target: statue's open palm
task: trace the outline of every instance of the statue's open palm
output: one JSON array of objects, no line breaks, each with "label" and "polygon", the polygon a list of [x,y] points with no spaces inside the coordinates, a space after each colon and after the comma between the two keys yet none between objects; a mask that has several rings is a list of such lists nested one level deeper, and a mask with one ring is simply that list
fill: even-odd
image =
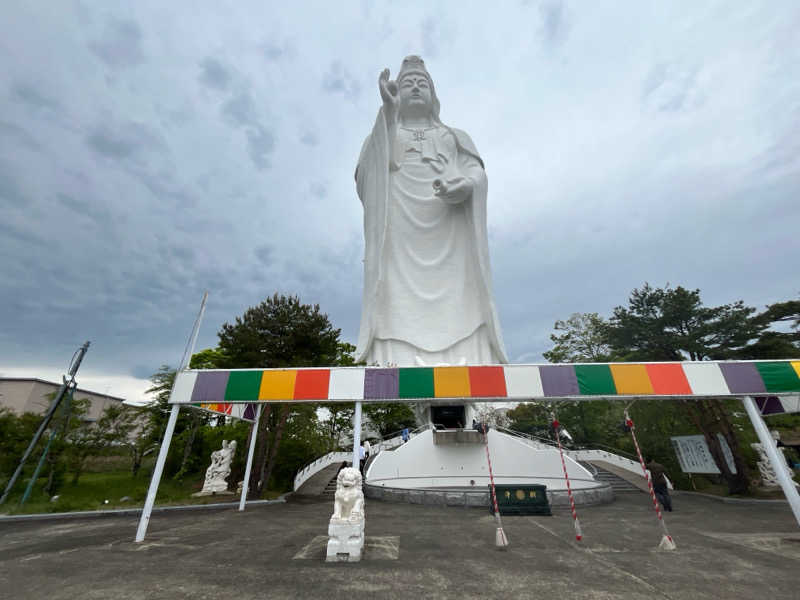
[{"label": "statue's open palm", "polygon": [[399,104],[399,88],[396,81],[389,79],[390,73],[388,68],[382,71],[379,77],[379,91],[385,107],[392,110],[396,110]]}]

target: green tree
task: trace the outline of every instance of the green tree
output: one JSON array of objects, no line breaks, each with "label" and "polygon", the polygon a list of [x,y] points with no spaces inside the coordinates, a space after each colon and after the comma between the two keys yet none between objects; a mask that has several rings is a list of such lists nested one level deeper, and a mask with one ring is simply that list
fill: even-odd
[{"label": "green tree", "polygon": [[522,402],[507,412],[507,416],[509,420],[509,428],[513,430],[539,437],[548,437],[550,434],[550,414],[551,408],[548,403],[538,402]]},{"label": "green tree", "polygon": [[715,307],[707,307],[702,304],[699,290],[688,290],[680,286],[673,289],[668,285],[664,288],[653,288],[647,283],[640,289],[633,289],[627,307],[617,306],[606,329],[606,338],[617,360],[638,361],[722,360],[734,355],[760,336],[768,325],[761,320],[751,318],[756,309],[744,305],[742,301]]},{"label": "green tree", "polygon": [[327,411],[327,416],[319,425],[320,429],[326,440],[326,447],[327,451],[334,451],[340,448],[342,436],[344,432],[352,429],[353,418],[354,414],[354,403],[321,403],[319,406]]},{"label": "green tree", "polygon": [[[18,465],[21,458],[42,420],[42,416],[32,413],[26,413],[19,415],[4,407],[0,407],[0,481],[3,489]],[[37,456],[37,451],[41,452],[42,443],[34,451],[33,456]]]},{"label": "green tree", "polygon": [[[702,304],[699,290],[687,290],[681,287],[652,288],[648,283],[641,288],[633,290],[626,307],[617,306],[606,328],[607,337],[613,356],[625,361],[665,361],[722,359],[738,355],[767,328],[767,322],[752,317],[755,309],[745,306],[741,301],[716,307],[707,307]],[[684,405],[693,423],[702,433],[731,494],[747,492],[749,485],[748,471],[730,415],[724,403],[718,400],[686,401]],[[732,451],[737,473],[732,473],[727,464],[717,433],[722,435]]]},{"label": "green tree", "polygon": [[414,413],[409,404],[405,403],[370,403],[363,406],[364,413],[371,423],[378,431],[382,437],[398,432],[407,427],[412,428],[416,425],[416,419]]},{"label": "green tree", "polygon": [[[794,358],[800,356],[800,299],[770,304],[764,311],[754,316],[753,320],[766,327],[766,328],[754,342],[743,348],[738,352],[735,358],[748,359],[777,359]],[[785,327],[788,323],[790,331],[785,331]],[[777,325],[778,329],[774,329]]]},{"label": "green tree", "polygon": [[554,345],[552,349],[543,353],[544,358],[553,363],[596,362],[605,362],[609,360],[610,349],[606,337],[605,321],[596,313],[574,313],[566,321],[560,320],[556,321],[554,328],[557,333],[551,334],[550,338]]},{"label": "green tree", "polygon": [[[138,424],[140,413],[136,408],[126,406],[121,403],[113,403],[106,406],[101,416],[95,423],[83,422],[71,428],[67,436],[68,447],[67,452],[68,461],[73,473],[72,484],[77,484],[84,469],[87,458],[91,456],[100,455],[115,447],[128,448],[135,444],[131,439],[133,433]],[[89,402],[87,398],[84,403],[87,408]]]},{"label": "green tree", "polygon": [[[225,367],[234,368],[264,368],[334,366],[347,355],[339,340],[340,330],[333,327],[326,314],[321,312],[319,305],[302,304],[297,296],[275,295],[257,306],[249,308],[231,324],[225,322],[219,332],[219,349],[224,357]],[[259,426],[252,474],[249,486],[252,497],[259,497],[266,488],[277,460],[279,448],[294,405],[275,405],[268,403],[264,408]]]},{"label": "green tree", "polygon": [[[144,457],[158,450],[162,442],[171,409],[169,402],[170,395],[175,381],[176,370],[168,365],[162,365],[157,372],[152,375],[150,379],[152,386],[145,391],[154,398],[144,409],[143,424],[132,448],[133,458],[132,470],[134,475],[138,473]],[[184,431],[190,431],[209,419],[197,410],[183,411],[179,412],[173,435],[176,439],[185,440]],[[166,473],[173,475],[180,471],[183,461],[176,462],[173,458],[178,451],[184,457],[186,444],[171,446],[167,462]]]}]

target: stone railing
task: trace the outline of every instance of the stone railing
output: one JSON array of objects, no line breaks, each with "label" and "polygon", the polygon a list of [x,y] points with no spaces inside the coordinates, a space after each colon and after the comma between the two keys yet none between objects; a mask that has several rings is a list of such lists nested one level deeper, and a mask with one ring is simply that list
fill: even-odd
[{"label": "stone railing", "polygon": [[640,477],[643,477],[641,464],[636,460],[631,459],[612,452],[600,449],[583,449],[579,450],[571,450],[566,452],[573,460],[580,461],[603,461],[630,472]]},{"label": "stone railing", "polygon": [[313,475],[331,464],[346,462],[352,460],[352,452],[331,452],[318,458],[301,469],[295,476],[293,490],[296,491]]}]

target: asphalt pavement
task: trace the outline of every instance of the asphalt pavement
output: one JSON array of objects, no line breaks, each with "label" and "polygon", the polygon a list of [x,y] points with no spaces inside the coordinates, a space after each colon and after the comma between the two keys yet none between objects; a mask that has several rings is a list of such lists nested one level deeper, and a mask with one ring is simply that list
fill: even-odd
[{"label": "asphalt pavement", "polygon": [[138,518],[131,516],[0,523],[0,597],[19,599],[153,599],[350,598],[445,598],[692,599],[798,599],[800,590],[800,531],[787,504],[730,504],[707,498],[679,494],[674,497],[675,511],[665,517],[678,550],[658,550],[661,531],[648,496],[637,492],[619,495],[615,503],[578,509],[585,538],[577,543],[569,511],[557,511],[550,517],[503,517],[503,526],[511,545],[505,550],[495,548],[495,521],[485,510],[367,501],[366,548],[361,563],[325,563],[327,525],[333,502],[316,497],[290,497],[286,503],[255,506],[241,513],[234,509],[154,513],[145,542],[133,543]]}]

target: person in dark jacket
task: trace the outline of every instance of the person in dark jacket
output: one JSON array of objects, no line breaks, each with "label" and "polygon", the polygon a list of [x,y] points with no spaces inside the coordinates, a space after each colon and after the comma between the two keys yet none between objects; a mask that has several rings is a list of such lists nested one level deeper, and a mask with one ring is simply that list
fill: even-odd
[{"label": "person in dark jacket", "polygon": [[645,465],[650,472],[651,480],[656,497],[664,509],[670,512],[672,511],[672,505],[671,498],[669,494],[667,480],[665,474],[665,467],[651,458]]}]

